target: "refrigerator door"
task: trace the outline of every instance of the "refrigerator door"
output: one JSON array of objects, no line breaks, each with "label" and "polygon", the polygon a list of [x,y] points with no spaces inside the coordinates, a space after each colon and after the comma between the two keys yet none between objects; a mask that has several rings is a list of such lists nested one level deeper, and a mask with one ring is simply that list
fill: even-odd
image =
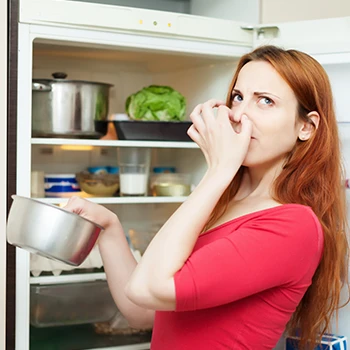
[{"label": "refrigerator door", "polygon": [[350,17],[342,17],[340,18],[333,18],[313,20],[279,23],[274,23],[267,26],[257,26],[251,29],[254,33],[254,48],[265,44],[272,44],[281,46],[287,49],[292,48],[304,51],[317,58],[322,64],[350,62]]},{"label": "refrigerator door", "polygon": [[[1,231],[5,233],[6,223],[6,190],[7,186],[6,181],[6,173],[7,169],[6,160],[7,125],[6,121],[7,107],[7,29],[7,2],[1,2],[0,7],[0,76],[4,77],[0,83],[0,112],[2,116],[0,119],[0,131],[1,129],[0,144],[0,223]],[[6,307],[6,239],[5,235],[2,235],[0,241],[0,349],[5,349],[5,345]]]}]

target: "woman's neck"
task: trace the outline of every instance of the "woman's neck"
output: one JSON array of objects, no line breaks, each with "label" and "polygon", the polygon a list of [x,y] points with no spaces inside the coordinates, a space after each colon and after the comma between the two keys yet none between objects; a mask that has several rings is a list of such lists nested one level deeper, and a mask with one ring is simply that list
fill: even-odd
[{"label": "woman's neck", "polygon": [[272,166],[266,167],[261,167],[245,168],[244,171],[240,187],[234,199],[235,201],[239,201],[250,198],[272,198],[272,191],[271,191],[273,183],[282,170],[284,160],[282,160]]}]

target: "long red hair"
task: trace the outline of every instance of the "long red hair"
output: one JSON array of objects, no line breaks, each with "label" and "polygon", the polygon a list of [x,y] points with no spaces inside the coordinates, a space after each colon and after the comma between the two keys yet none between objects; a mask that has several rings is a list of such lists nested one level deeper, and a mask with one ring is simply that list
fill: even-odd
[{"label": "long red hair", "polygon": [[[340,299],[340,292],[344,285],[348,285],[348,249],[345,186],[337,124],[333,103],[331,87],[328,77],[324,69],[315,59],[304,53],[294,50],[285,50],[271,45],[258,48],[252,52],[243,56],[240,60],[229,89],[226,102],[228,107],[232,105],[231,94],[235,85],[240,71],[245,64],[252,61],[262,61],[270,63],[292,89],[298,101],[298,118],[312,123],[306,115],[312,111],[317,111],[320,116],[320,122],[317,130],[307,142],[297,141],[294,147],[286,159],[282,171],[273,183],[272,193],[275,200],[282,204],[295,203],[310,206],[317,216],[323,228],[324,234],[324,250],[322,259],[312,279],[312,283],[294,313],[287,326],[287,332],[294,333],[297,328],[301,330],[301,348],[309,347],[313,349],[323,333],[329,331],[332,315],[339,309]],[[244,167],[242,166],[233,180],[220,199],[207,223],[206,228],[211,227],[224,213],[228,204],[238,191],[243,175]]]}]

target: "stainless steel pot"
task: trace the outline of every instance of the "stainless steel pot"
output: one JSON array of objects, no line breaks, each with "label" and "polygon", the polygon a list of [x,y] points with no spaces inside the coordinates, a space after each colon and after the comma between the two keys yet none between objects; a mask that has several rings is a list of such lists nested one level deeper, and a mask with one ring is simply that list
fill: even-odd
[{"label": "stainless steel pot", "polygon": [[32,85],[32,137],[88,137],[97,138],[105,134],[107,130],[107,125],[106,121],[108,116],[109,100],[109,90],[113,85],[102,83],[72,80],[66,80],[67,75],[64,73],[53,73],[54,79],[34,79]]},{"label": "stainless steel pot", "polygon": [[102,227],[76,214],[67,211],[61,208],[22,196],[12,195],[13,201],[8,218],[7,227],[7,241],[11,244],[45,257],[63,262],[69,265],[76,266],[80,265],[85,259],[91,251],[102,229]]}]

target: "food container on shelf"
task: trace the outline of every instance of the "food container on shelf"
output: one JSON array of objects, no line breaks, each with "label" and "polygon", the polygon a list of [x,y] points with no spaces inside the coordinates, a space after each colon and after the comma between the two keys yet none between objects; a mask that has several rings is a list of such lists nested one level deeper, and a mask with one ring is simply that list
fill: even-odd
[{"label": "food container on shelf", "polygon": [[84,282],[65,284],[39,285],[30,285],[30,324],[37,327],[46,327],[72,325],[108,321],[116,314],[117,308],[111,295],[106,281],[93,281],[89,282]]},{"label": "food container on shelf", "polygon": [[170,166],[163,166],[161,167],[153,167],[153,172],[154,174],[171,173],[175,173],[176,171],[176,167]]},{"label": "food container on shelf", "polygon": [[152,176],[152,180],[151,187],[153,196],[188,196],[191,192],[191,179],[189,174],[175,173],[165,173]]},{"label": "food container on shelf", "polygon": [[115,166],[97,166],[93,167],[88,167],[88,171],[93,174],[108,174],[106,173],[113,174],[119,174],[119,167]]},{"label": "food container on shelf", "polygon": [[[65,264],[59,261],[52,260],[35,254],[30,254],[30,271],[32,276],[37,277],[43,273],[46,275],[50,275],[59,276],[63,272],[71,271],[73,275],[76,271],[71,270],[77,269],[77,267]],[[101,269],[103,266],[103,262],[99,250],[98,245],[95,245],[91,252],[81,265],[78,266],[79,273],[91,272],[91,269],[94,273],[96,270],[94,269]],[[131,249],[131,251],[137,261],[140,261],[141,257],[140,252],[135,250]]]},{"label": "food container on shelf", "polygon": [[45,173],[42,171],[37,171],[33,170],[32,172],[31,170],[31,197],[36,197],[38,198],[45,197]]},{"label": "food container on shelf", "polygon": [[106,166],[96,166],[94,167],[88,167],[88,172],[92,174],[106,174],[110,171],[108,171],[108,167]]},{"label": "food container on shelf", "polygon": [[109,166],[107,167],[108,169],[108,173],[111,174],[119,174],[119,167],[115,166]]},{"label": "food container on shelf", "polygon": [[76,174],[77,180],[82,190],[87,193],[94,196],[105,197],[110,197],[114,195],[119,188],[119,174],[114,174],[104,173],[102,172],[93,174],[87,171],[83,171]]},{"label": "food container on shelf", "polygon": [[13,202],[10,209],[7,224],[7,241],[11,244],[48,258],[64,262],[69,265],[78,266],[85,260],[93,248],[101,231],[103,228],[95,223],[74,213],[68,211],[53,205],[45,203],[29,198],[13,195]]},{"label": "food container on shelf", "polygon": [[113,121],[119,140],[131,140],[154,141],[170,141],[189,142],[193,140],[188,136],[187,131],[192,124],[190,121],[168,122],[164,121],[146,121],[124,120],[122,121]]},{"label": "food container on shelf", "polygon": [[112,85],[103,83],[87,81],[73,80],[66,79],[67,74],[59,72],[51,74],[54,79],[33,79],[32,84],[32,137],[92,138],[98,138],[107,133],[107,122],[109,103],[109,91]]},{"label": "food container on shelf", "polygon": [[[30,254],[30,271],[33,276],[36,277],[40,276],[43,273],[50,273],[55,276],[59,276],[63,271],[70,271],[77,268],[76,266],[72,266],[61,262],[46,258],[36,254]],[[95,245],[91,252],[84,261],[79,267],[79,269],[99,269],[103,267],[103,262],[99,250],[98,245]]]},{"label": "food container on shelf", "polygon": [[75,174],[45,174],[45,197],[69,197],[80,194],[81,190],[78,184]]}]

